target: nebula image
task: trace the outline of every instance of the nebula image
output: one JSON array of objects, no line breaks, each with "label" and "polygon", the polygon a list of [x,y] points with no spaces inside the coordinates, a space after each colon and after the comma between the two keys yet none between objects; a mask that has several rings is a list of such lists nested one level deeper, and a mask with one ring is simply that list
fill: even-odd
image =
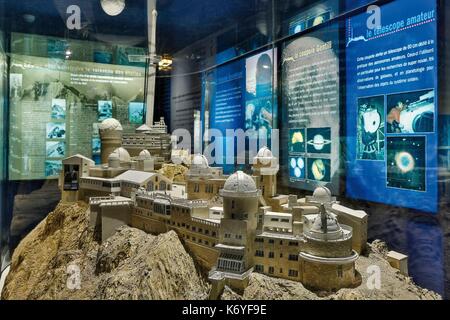
[{"label": "nebula image", "polygon": [[413,190],[422,192],[426,191],[426,152],[426,136],[391,136],[387,138],[387,187],[393,188]]}]

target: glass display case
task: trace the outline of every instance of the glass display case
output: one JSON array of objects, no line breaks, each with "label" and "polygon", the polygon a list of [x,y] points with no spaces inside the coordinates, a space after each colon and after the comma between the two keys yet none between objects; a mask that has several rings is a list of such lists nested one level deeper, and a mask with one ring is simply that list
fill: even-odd
[{"label": "glass display case", "polygon": [[[390,249],[383,253],[392,266],[411,277],[414,283],[447,299],[450,295],[449,189],[450,167],[450,104],[448,100],[448,52],[446,44],[450,5],[442,0],[250,0],[122,0],[0,1],[0,238],[1,270],[8,266],[17,248],[50,213],[59,211],[61,203],[85,202],[92,212],[102,206],[95,202],[119,195],[133,207],[129,218],[110,218],[154,234],[172,228],[203,264],[212,255],[219,260],[209,275],[215,291],[221,269],[229,262],[232,267],[321,287],[321,280],[308,278],[308,266],[320,263],[312,258],[331,229],[340,234],[334,243],[358,238],[345,256],[326,250],[325,259],[332,259],[337,269],[316,269],[325,274],[336,273],[338,279],[350,277],[353,253],[370,256],[366,244],[381,241]],[[179,196],[191,204],[194,233],[179,231],[190,223],[166,221],[163,229],[148,230],[147,222],[137,219],[140,201],[156,201],[153,191],[175,192],[181,184]],[[253,241],[236,235],[235,249],[230,249],[230,232],[242,227],[227,220],[247,220]],[[266,246],[266,232],[284,234],[277,251]],[[242,265],[235,261],[237,242],[252,252]],[[307,249],[292,257],[290,236],[299,237]],[[164,215],[176,217],[176,197],[172,196]],[[204,220],[210,234],[194,237],[202,223],[194,219]],[[240,219],[235,211],[244,208],[259,218],[253,223],[246,212]],[[183,174],[167,173],[168,165],[181,165]],[[199,209],[201,200],[208,202],[209,217]],[[275,267],[269,262],[277,255],[286,260]],[[307,261],[295,270],[292,261]],[[245,178],[252,175],[257,191]],[[316,220],[306,217],[309,210],[317,215]],[[341,287],[337,284],[326,289],[334,292]],[[241,204],[238,199],[243,193],[248,199]],[[322,190],[328,192],[326,200],[320,199]],[[226,189],[233,183],[239,190]],[[303,219],[295,220],[298,209]],[[95,183],[103,184],[93,193]],[[141,178],[145,183],[132,185]],[[189,247],[193,238],[197,246]]]}]

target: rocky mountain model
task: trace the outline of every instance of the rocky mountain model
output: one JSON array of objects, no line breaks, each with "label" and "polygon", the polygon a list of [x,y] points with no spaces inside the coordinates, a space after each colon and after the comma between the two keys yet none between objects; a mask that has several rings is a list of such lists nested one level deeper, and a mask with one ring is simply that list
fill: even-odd
[{"label": "rocky mountain model", "polygon": [[[173,231],[157,236],[153,236],[137,229],[124,226],[119,228],[117,233],[102,244],[97,243],[94,231],[89,228],[89,210],[86,204],[79,202],[70,204],[61,204],[24,239],[14,252],[11,267],[2,295],[2,299],[119,299],[123,300],[138,299],[207,299],[211,288],[197,267],[196,263],[186,251],[178,237]],[[342,289],[336,293],[312,292],[304,288],[301,283],[287,280],[274,278],[256,273],[250,275],[249,285],[244,292],[238,293],[226,287],[220,299],[368,299],[442,299],[439,295],[418,287],[407,277],[402,275],[388,264],[385,258],[387,250],[381,242],[371,244],[368,256],[361,256],[356,265],[363,278],[362,285],[354,289]],[[372,265],[379,266],[382,276],[380,289],[370,290],[367,286],[367,268]]]}]

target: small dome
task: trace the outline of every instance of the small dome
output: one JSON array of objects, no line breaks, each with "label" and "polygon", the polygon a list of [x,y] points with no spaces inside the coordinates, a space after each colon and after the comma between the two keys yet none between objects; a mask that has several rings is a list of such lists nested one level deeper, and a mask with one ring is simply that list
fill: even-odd
[{"label": "small dome", "polygon": [[110,154],[108,158],[108,167],[111,168],[119,168],[120,166],[120,158],[118,153],[114,152]]},{"label": "small dome", "polygon": [[151,158],[151,155],[149,151],[145,149],[146,150],[142,150],[139,155],[140,157],[148,159]]},{"label": "small dome", "polygon": [[204,155],[199,154],[195,154],[197,155],[194,155],[191,166],[198,168],[209,168],[209,163],[207,159]]},{"label": "small dome", "polygon": [[240,193],[252,193],[257,192],[257,189],[256,184],[253,178],[241,171],[239,171],[232,175],[226,180],[223,190],[227,192]]},{"label": "small dome", "polygon": [[268,147],[264,147],[260,149],[257,155],[258,158],[273,158],[273,154],[270,149],[266,148]]},{"label": "small dome", "polygon": [[113,118],[110,118],[105,120],[100,124],[99,125],[99,130],[106,131],[123,131],[123,129],[119,121]]},{"label": "small dome", "polygon": [[110,154],[108,158],[108,160],[120,160],[119,154],[115,152],[114,152]]},{"label": "small dome", "polygon": [[313,194],[314,203],[315,202],[323,204],[327,204],[332,202],[332,196],[331,192],[328,188],[324,187],[320,187],[316,188]]},{"label": "small dome", "polygon": [[266,148],[268,147],[264,147],[260,149],[257,155],[254,159],[255,164],[256,163],[258,162],[264,165],[268,165],[271,164],[271,163],[274,158],[273,154],[270,149]]},{"label": "small dome", "polygon": [[121,147],[117,149],[112,153],[114,154],[115,152],[118,156],[120,160],[120,162],[130,162],[131,160],[131,158],[128,152],[128,151]]}]

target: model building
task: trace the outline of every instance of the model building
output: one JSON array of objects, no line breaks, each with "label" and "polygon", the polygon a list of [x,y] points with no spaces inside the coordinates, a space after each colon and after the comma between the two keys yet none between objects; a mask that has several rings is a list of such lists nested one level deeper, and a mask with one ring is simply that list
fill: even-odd
[{"label": "model building", "polygon": [[[211,297],[219,296],[225,285],[242,291],[247,285],[250,273],[257,272],[276,277],[302,282],[306,287],[316,290],[335,291],[345,287],[357,286],[361,280],[355,269],[355,262],[365,247],[367,239],[367,214],[341,206],[326,187],[318,187],[312,196],[300,199],[293,195],[278,195],[276,188],[277,174],[279,169],[278,160],[267,147],[262,148],[254,159],[252,175],[239,171],[229,176],[224,175],[222,169],[210,167],[207,159],[202,155],[194,155],[185,177],[185,185],[174,182],[156,171],[154,165],[155,158],[145,144],[130,143],[130,138],[123,145],[122,128],[116,119],[106,119],[100,126],[103,165],[95,165],[93,161],[81,155],[76,155],[63,160],[64,169],[61,175],[63,202],[84,201],[90,203],[91,226],[97,230],[98,237],[103,241],[113,235],[119,226],[128,225],[153,234],[165,233],[174,229],[193,257],[204,269],[209,270],[209,279],[213,285]],[[162,135],[166,134],[159,126],[157,132]],[[153,132],[152,128],[146,128],[146,132]],[[221,201],[211,202],[218,197]]]}]

